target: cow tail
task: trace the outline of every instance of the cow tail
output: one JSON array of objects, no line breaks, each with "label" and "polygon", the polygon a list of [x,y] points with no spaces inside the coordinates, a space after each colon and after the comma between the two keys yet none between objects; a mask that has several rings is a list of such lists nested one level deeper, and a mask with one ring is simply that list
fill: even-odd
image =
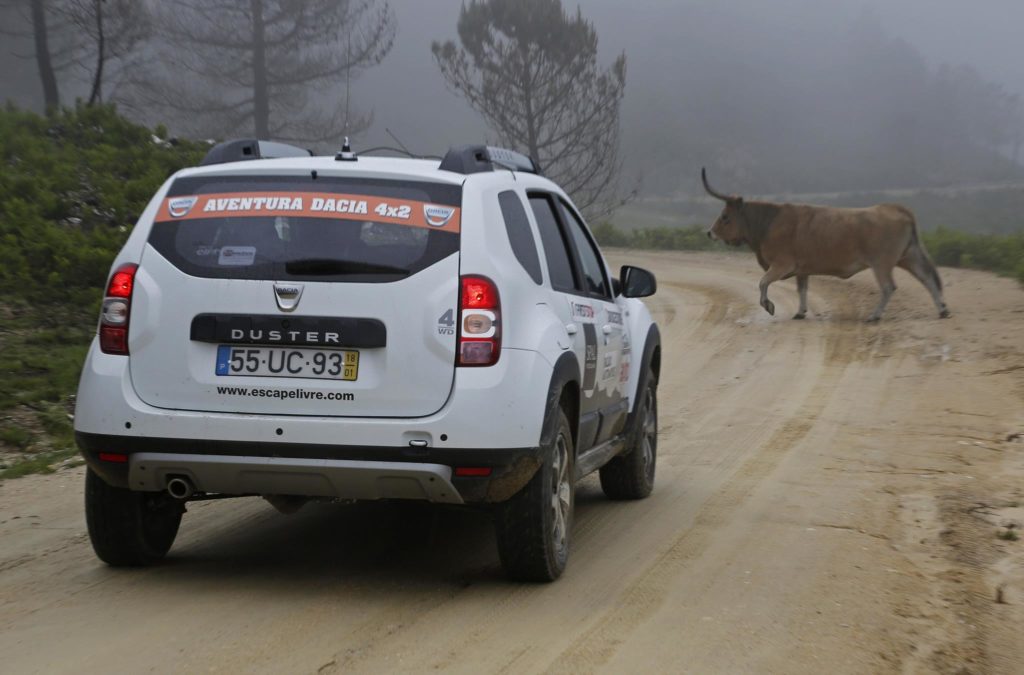
[{"label": "cow tail", "polygon": [[912,222],[912,238],[908,248],[908,254],[911,248],[915,249],[924,262],[928,272],[934,280],[939,291],[943,291],[943,286],[942,281],[933,262],[920,239],[916,219],[911,216]]}]

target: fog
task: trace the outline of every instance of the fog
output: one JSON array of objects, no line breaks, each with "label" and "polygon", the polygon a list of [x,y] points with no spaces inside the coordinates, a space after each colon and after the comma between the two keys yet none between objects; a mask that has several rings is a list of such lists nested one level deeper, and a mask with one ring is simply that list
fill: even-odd
[{"label": "fog", "polygon": [[[727,2],[664,0],[581,0],[579,7],[598,32],[600,60],[607,65],[623,51],[627,59],[626,91],[621,116],[624,181],[640,180],[642,198],[696,193],[698,167],[706,165],[723,188],[757,192],[806,192],[966,185],[1021,180],[1020,151],[1024,118],[1003,119],[999,102],[1024,92],[1024,47],[1019,27],[1024,24],[1024,3],[1014,0],[964,3],[958,0],[731,0]],[[390,0],[398,27],[394,46],[380,65],[366,69],[352,84],[352,104],[374,116],[371,127],[354,139],[357,146],[393,145],[388,129],[414,152],[441,153],[448,145],[496,138],[468,103],[447,89],[429,49],[433,40],[457,39],[455,23],[464,0]],[[2,94],[21,105],[40,108],[39,84],[31,61],[12,59],[10,51],[31,52],[31,43],[4,36]],[[64,85],[64,101],[83,90],[82,83]]]}]

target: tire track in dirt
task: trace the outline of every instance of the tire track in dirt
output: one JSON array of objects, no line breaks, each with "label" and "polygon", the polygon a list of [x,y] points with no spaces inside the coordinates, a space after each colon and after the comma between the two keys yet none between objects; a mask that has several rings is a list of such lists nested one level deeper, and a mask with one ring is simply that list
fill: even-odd
[{"label": "tire track in dirt", "polygon": [[[842,357],[851,353],[850,347],[857,342],[856,331],[829,328],[825,330],[823,361],[818,364],[821,373],[795,413],[758,445],[755,453],[701,505],[691,525],[634,581],[620,593],[614,609],[574,640],[571,646],[549,665],[545,672],[593,672],[608,662],[622,643],[646,620],[653,616],[665,600],[665,590],[672,579],[683,573],[690,562],[702,554],[717,530],[730,519],[747,498],[771,473],[786,454],[808,434],[842,378],[846,363]],[[726,317],[729,301],[734,299],[719,287],[674,282],[673,286],[707,294],[708,300],[720,299],[717,310],[706,315],[710,320],[701,326],[709,331]]]},{"label": "tire track in dirt", "polygon": [[[746,339],[735,331],[726,315],[746,312],[748,303],[739,290],[718,287],[711,283],[678,283],[663,281],[659,294],[669,306],[652,303],[651,310],[662,326],[664,355],[659,399],[663,402],[662,419],[673,420],[680,414],[679,409],[702,399],[710,409],[726,409],[730,404],[726,398],[742,397],[744,392],[735,388],[714,393],[712,400],[704,389],[692,385],[696,371],[716,372],[706,367],[730,348],[742,350],[747,360],[755,363],[761,356],[738,348],[737,342]],[[398,645],[421,640],[427,626],[444,622],[453,633],[462,625],[469,631],[461,636],[464,643],[485,645],[499,642],[510,617],[524,616],[537,608],[537,589],[527,587],[504,597],[491,598],[489,610],[483,614],[471,609],[468,615],[452,617],[448,605],[431,611],[431,616],[388,626],[374,624],[364,629],[374,646],[362,645],[356,652],[336,656],[323,672],[371,672],[387,666],[380,659],[381,653],[405,652]],[[689,503],[682,486],[684,477],[662,463],[658,473],[663,487],[659,499],[629,504],[634,513],[624,513],[623,504],[612,505],[599,496],[594,477],[581,485],[578,501],[594,494],[596,510],[580,503],[573,532],[574,544],[573,578],[559,581],[587,587],[586,579],[598,571],[594,562],[602,559],[607,540],[627,537],[637,521],[665,520],[672,503],[681,497]],[[428,668],[445,670],[458,667],[468,656],[464,648],[431,658],[432,648],[420,656]],[[663,462],[681,449],[680,439],[689,431],[688,423],[668,431],[663,427],[658,450]],[[537,669],[535,650],[515,650],[501,661],[503,670]],[[555,627],[546,628],[548,621],[541,619],[519,629],[520,640],[542,640]],[[748,451],[746,437],[740,437],[732,453],[722,453],[722,457],[734,457]],[[722,458],[714,468],[715,474],[723,476],[731,466]],[[686,347],[685,353],[677,353],[681,345]],[[728,359],[724,359],[725,366],[732,368]]]}]

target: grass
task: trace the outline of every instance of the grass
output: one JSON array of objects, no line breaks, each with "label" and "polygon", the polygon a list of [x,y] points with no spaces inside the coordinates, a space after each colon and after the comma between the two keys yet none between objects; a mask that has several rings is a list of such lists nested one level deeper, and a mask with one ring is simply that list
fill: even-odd
[{"label": "grass", "polygon": [[[1024,232],[1006,235],[973,234],[941,228],[935,231],[921,233],[926,248],[938,265],[982,270],[1014,278],[1024,285]],[[610,223],[602,223],[593,228],[594,235],[602,246],[609,246],[640,249],[697,251],[726,250],[724,245],[707,239],[703,226],[661,226],[624,230]]]},{"label": "grass", "polygon": [[29,432],[19,427],[11,426],[0,429],[0,441],[21,450],[27,450],[35,441],[35,436]]},{"label": "grass", "polygon": [[[1021,214],[1024,210],[1024,190],[1019,185],[1002,188],[976,189],[927,189],[790,196],[782,195],[744,195],[749,199],[764,199],[774,201],[804,202],[828,206],[859,207],[895,202],[902,204],[913,210],[922,231],[931,231],[939,227],[979,234],[1011,234],[1020,232],[1022,224]],[[721,210],[722,203],[701,194],[692,197],[680,196],[664,198],[647,197],[633,201],[616,211],[613,217],[614,224],[626,230],[676,225],[681,222],[710,224]]]},{"label": "grass", "polygon": [[98,307],[98,301],[75,305],[62,304],[43,306],[23,304],[7,308],[7,316],[0,324],[0,412],[19,406],[35,408],[46,402],[56,403],[64,401],[76,388],[81,366],[94,331]]},{"label": "grass", "polygon": [[623,230],[609,223],[600,223],[593,228],[593,234],[602,246],[606,246],[641,249],[703,251],[726,251],[726,246],[707,237],[702,226],[676,227],[666,226]]},{"label": "grass", "polygon": [[24,303],[1,307],[0,330],[0,418],[8,418],[0,424],[0,448],[24,452],[24,456],[0,472],[0,479],[19,477],[33,473],[48,472],[53,464],[76,454],[71,414],[73,399],[82,365],[95,329],[98,302],[47,304],[42,306]]},{"label": "grass", "polygon": [[54,473],[53,465],[77,454],[77,449],[72,447],[54,451],[29,455],[22,459],[18,460],[0,472],[0,480],[17,478],[32,474],[43,473]]},{"label": "grass", "polygon": [[1017,529],[1008,528],[1010,529],[1000,530],[997,532],[997,536],[1000,540],[1009,541],[1016,541],[1020,538],[1016,530]]}]

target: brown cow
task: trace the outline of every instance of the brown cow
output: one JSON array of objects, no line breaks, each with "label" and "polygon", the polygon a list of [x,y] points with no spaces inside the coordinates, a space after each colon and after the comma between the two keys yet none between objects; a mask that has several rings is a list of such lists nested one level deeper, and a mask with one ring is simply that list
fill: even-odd
[{"label": "brown cow", "polygon": [[721,194],[711,188],[702,168],[702,181],[708,194],[725,201],[725,207],[706,235],[734,246],[749,243],[765,273],[760,282],[760,304],[769,314],[774,315],[774,305],[767,297],[768,285],[779,280],[796,276],[800,303],[795,319],[803,319],[807,311],[808,276],[825,275],[848,278],[870,266],[881,289],[881,297],[868,322],[878,321],[896,287],[893,281],[893,268],[899,265],[922,283],[930,292],[942,318],[951,316],[942,296],[942,282],[919,238],[915,219],[911,211],[901,205],[885,204],[864,208],[844,208],[748,201],[741,197]]}]

